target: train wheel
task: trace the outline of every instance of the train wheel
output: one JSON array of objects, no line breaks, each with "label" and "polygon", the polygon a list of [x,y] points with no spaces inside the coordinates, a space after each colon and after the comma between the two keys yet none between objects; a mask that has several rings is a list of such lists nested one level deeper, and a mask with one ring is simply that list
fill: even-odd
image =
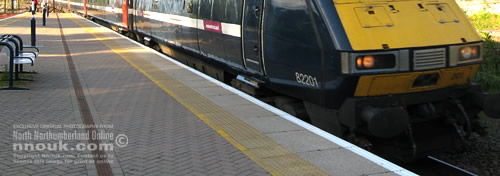
[{"label": "train wheel", "polygon": [[141,35],[136,33],[135,36],[136,41],[137,41],[142,44],[144,44],[144,40],[142,36]]},{"label": "train wheel", "polygon": [[307,102],[304,101],[304,106],[312,124],[317,127],[322,129],[338,137],[343,138],[346,130],[344,127],[342,127],[338,119],[338,117],[337,110],[329,109],[322,107],[318,105]]},{"label": "train wheel", "polygon": [[302,103],[302,101],[291,98],[284,96],[278,96],[272,98],[275,106],[280,109],[290,114],[291,115],[296,117],[306,122],[310,123],[310,120],[308,116],[304,106]]}]

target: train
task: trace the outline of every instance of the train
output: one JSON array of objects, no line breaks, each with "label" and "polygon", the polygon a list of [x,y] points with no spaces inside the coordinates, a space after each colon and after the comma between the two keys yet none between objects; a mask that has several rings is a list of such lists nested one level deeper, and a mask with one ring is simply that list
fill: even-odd
[{"label": "train", "polygon": [[463,150],[464,143],[472,133],[485,134],[485,127],[480,123],[478,114],[482,112],[492,118],[500,118],[500,94],[485,94],[481,87],[472,81],[482,61],[483,40],[454,0],[232,0],[53,0],[54,6],[64,11],[74,12],[100,23],[169,55],[174,56],[184,53],[193,57],[178,60],[219,80],[246,92],[326,131],[380,155],[410,161],[436,151],[453,150]]}]

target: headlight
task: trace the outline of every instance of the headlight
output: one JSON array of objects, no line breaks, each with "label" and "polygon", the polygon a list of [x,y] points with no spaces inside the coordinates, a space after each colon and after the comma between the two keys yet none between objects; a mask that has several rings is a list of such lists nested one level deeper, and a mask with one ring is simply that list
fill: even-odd
[{"label": "headlight", "polygon": [[357,70],[378,69],[388,69],[395,68],[396,64],[396,56],[393,54],[386,54],[382,55],[375,55],[357,56],[356,59],[356,68]]},{"label": "headlight", "polygon": [[409,50],[400,50],[398,51],[387,51],[364,53],[341,53],[341,57],[342,73],[348,74],[357,73],[375,73],[390,72],[405,71],[409,70]]},{"label": "headlight", "polygon": [[459,59],[461,61],[465,61],[473,59],[476,59],[480,57],[480,46],[468,46],[460,48],[459,53],[460,51],[459,56],[460,56]]},{"label": "headlight", "polygon": [[450,66],[456,66],[460,64],[464,64],[468,63],[479,62],[482,60],[482,50],[483,44],[481,43],[474,43],[476,44],[458,45],[454,46],[450,46],[450,61],[449,59]]}]

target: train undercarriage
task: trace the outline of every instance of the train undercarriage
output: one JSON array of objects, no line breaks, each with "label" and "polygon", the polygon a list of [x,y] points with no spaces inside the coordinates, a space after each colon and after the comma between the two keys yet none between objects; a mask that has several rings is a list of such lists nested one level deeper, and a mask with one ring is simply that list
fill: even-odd
[{"label": "train undercarriage", "polygon": [[[423,158],[435,152],[464,152],[464,142],[474,133],[481,135],[486,135],[486,130],[479,120],[479,114],[484,110],[485,115],[494,118],[500,118],[500,113],[497,108],[500,94],[490,95],[482,93],[479,84],[447,88],[426,92],[368,98],[349,98],[340,109],[336,111],[326,109],[313,105],[305,105],[309,112],[323,112],[323,114],[309,113],[313,124],[323,129],[339,136],[363,148],[389,159],[405,162],[410,162],[416,159]],[[335,123],[337,121],[336,125],[325,125]]]}]

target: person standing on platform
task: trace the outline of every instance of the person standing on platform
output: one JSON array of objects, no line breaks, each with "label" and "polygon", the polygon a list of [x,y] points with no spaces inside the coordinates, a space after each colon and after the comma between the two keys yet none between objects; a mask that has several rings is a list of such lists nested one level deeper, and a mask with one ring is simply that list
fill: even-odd
[{"label": "person standing on platform", "polygon": [[47,4],[46,0],[41,0],[41,6],[43,14],[44,16],[46,12],[46,8]]},{"label": "person standing on platform", "polygon": [[38,4],[38,0],[34,0],[34,9],[37,13],[38,11],[38,6],[37,8]]},{"label": "person standing on platform", "polygon": [[49,17],[50,7],[50,1],[48,0],[44,0],[44,1],[46,5],[46,16]]}]

